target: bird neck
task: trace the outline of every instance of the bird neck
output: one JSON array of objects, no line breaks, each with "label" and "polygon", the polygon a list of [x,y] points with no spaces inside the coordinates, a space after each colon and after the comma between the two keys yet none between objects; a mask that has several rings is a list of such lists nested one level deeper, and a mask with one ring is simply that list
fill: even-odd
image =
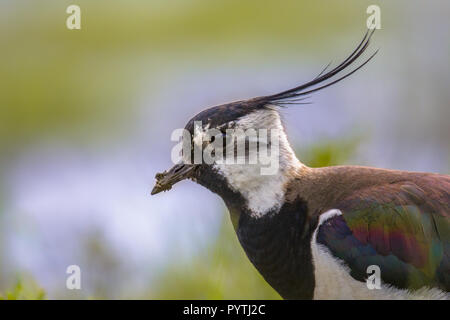
[{"label": "bird neck", "polygon": [[[223,199],[229,210],[232,222],[239,240],[249,259],[268,282],[286,299],[311,299],[313,296],[315,284],[310,243],[312,232],[311,224],[309,220],[307,202],[300,197],[290,201],[285,201],[285,193],[291,181],[310,169],[300,163],[294,155],[290,166],[286,166],[275,176],[270,176],[262,180],[256,180],[262,189],[255,187],[252,192],[244,192],[231,186],[228,179],[213,166],[203,166],[199,168],[197,182],[217,194]],[[252,206],[251,197],[260,195],[273,198],[272,202],[267,202],[267,210],[262,214]],[[281,190],[280,193],[270,193],[270,188]],[[252,182],[247,180],[248,185]]]},{"label": "bird neck", "polygon": [[[261,217],[270,212],[278,211],[284,203],[286,190],[291,179],[299,172],[306,168],[296,157],[288,141],[284,130],[279,131],[279,143],[276,157],[274,162],[268,165],[259,163],[255,164],[217,164],[213,165],[213,169],[227,184],[230,189],[241,195],[251,215],[257,217]],[[223,199],[228,193],[224,195],[219,193]]]},{"label": "bird neck", "polygon": [[256,217],[246,214],[241,214],[236,232],[240,242],[249,259],[269,284],[285,299],[312,299],[315,285],[314,272],[310,242],[313,230],[309,221],[307,203],[299,197],[295,202],[285,202],[278,212],[272,212],[260,217]]}]

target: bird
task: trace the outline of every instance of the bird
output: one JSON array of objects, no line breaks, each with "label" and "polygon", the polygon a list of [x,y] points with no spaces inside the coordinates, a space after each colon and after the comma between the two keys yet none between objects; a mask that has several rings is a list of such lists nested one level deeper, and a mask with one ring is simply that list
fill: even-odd
[{"label": "bird", "polygon": [[189,179],[205,187],[222,198],[227,208],[238,239],[249,260],[272,288],[284,299],[450,299],[450,176],[436,173],[416,172],[348,165],[314,168],[306,166],[297,157],[287,138],[281,111],[289,105],[305,104],[312,93],[322,90],[343,80],[362,68],[374,57],[378,50],[364,60],[360,58],[369,46],[373,31],[368,30],[362,40],[346,59],[330,70],[330,63],[311,81],[283,92],[229,103],[208,108],[195,115],[184,127],[191,139],[182,157],[197,150],[203,150],[213,143],[213,139],[204,141],[197,138],[207,129],[216,129],[219,133],[215,138],[228,139],[227,129],[233,130],[262,129],[277,130],[279,134],[278,166],[274,174],[261,175],[261,164],[228,164],[222,161],[196,163],[184,160],[178,162],[169,170],[156,174],[156,183],[151,194],[169,190],[177,182]]}]

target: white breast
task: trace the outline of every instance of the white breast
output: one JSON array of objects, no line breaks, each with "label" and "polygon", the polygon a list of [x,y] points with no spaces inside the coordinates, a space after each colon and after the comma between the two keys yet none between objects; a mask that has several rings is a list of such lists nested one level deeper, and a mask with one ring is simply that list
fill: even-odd
[{"label": "white breast", "polygon": [[335,258],[326,247],[317,243],[316,238],[319,227],[327,220],[337,215],[342,215],[341,211],[337,209],[333,209],[324,213],[320,216],[319,223],[312,237],[311,246],[313,258],[315,280],[316,284],[314,295],[314,299],[390,299],[450,299],[450,296],[442,291],[434,288],[424,288],[416,291],[402,290],[394,288],[381,283],[381,289],[374,289],[370,290],[365,283],[356,280],[350,276],[350,271],[343,261]]}]

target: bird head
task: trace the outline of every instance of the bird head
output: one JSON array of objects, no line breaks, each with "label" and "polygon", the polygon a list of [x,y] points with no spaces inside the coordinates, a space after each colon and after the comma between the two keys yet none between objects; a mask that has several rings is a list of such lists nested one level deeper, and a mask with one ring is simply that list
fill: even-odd
[{"label": "bird head", "polygon": [[[261,175],[277,174],[280,169],[280,160],[295,159],[294,154],[287,141],[280,115],[278,106],[256,99],[235,102],[206,109],[195,116],[189,121],[182,132],[181,157],[173,167],[167,171],[156,175],[157,182],[151,194],[154,194],[168,190],[176,183],[185,179],[191,179],[202,184],[208,182],[204,179],[214,174],[227,181],[231,188],[236,179],[247,182]],[[282,161],[283,169],[287,161]],[[282,152],[284,156],[280,155],[280,147]]]},{"label": "bird head", "polygon": [[373,58],[377,51],[354,69],[344,73],[361,55],[367,48],[373,31],[368,31],[356,49],[342,63],[327,72],[329,65],[311,81],[291,89],[272,95],[234,102],[209,108],[194,116],[187,124],[182,133],[181,157],[171,169],[156,175],[156,184],[152,191],[152,195],[171,189],[174,184],[185,179],[190,179],[221,195],[225,199],[231,197],[242,199],[255,214],[267,212],[280,204],[284,194],[287,181],[292,172],[300,169],[304,166],[298,161],[287,139],[280,115],[280,109],[291,104],[305,104],[309,94],[332,85],[348,77],[362,67]]}]

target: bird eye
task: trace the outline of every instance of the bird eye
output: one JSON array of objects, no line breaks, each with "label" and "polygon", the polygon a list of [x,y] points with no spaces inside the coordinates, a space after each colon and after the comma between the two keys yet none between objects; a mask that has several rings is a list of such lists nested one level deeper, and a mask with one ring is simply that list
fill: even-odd
[{"label": "bird eye", "polygon": [[226,133],[225,130],[221,130],[220,133],[221,134],[217,134],[213,136],[211,136],[210,141],[210,143],[212,143],[216,140],[216,136],[217,137],[222,139],[226,137]]}]

